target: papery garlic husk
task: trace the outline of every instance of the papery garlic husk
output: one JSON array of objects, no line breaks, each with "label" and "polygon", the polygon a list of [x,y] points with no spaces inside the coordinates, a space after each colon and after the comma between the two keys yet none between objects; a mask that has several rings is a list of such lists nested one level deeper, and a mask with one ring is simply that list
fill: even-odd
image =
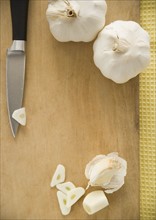
[{"label": "papery garlic husk", "polygon": [[124,183],[124,179],[126,175],[127,167],[127,163],[123,158],[119,157],[117,152],[114,152],[107,155],[98,155],[91,160],[86,166],[85,173],[86,178],[89,179],[88,187],[89,185],[94,186],[100,186],[105,189],[105,192],[108,193],[112,193],[116,191],[120,188],[121,188]]},{"label": "papery garlic husk", "polygon": [[94,62],[104,76],[112,80],[117,83],[124,83],[131,79],[135,77],[142,71],[147,67],[150,61],[150,39],[148,33],[137,23],[133,21],[115,21],[108,25],[104,27],[104,28],[99,34],[93,45],[94,57]]},{"label": "papery garlic husk", "polygon": [[104,27],[105,23],[105,15],[107,10],[107,6],[105,0],[78,0],[80,1],[72,0],[51,0],[48,6],[46,13],[47,19],[49,24],[50,30],[52,34],[58,41],[63,42],[73,41],[76,42],[82,41],[87,42],[92,41],[97,35],[100,30]]}]

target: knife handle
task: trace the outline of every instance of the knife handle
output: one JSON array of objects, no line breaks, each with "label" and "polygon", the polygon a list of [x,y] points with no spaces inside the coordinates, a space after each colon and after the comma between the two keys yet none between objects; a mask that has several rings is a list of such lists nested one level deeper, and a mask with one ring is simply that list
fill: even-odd
[{"label": "knife handle", "polygon": [[11,13],[12,23],[12,34],[13,40],[22,40],[26,41],[27,28],[27,24],[28,8],[29,0],[10,0]]}]

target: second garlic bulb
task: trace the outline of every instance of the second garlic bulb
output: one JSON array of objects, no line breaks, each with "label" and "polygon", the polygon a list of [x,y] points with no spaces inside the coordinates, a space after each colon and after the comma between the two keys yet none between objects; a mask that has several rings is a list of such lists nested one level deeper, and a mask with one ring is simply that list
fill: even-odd
[{"label": "second garlic bulb", "polygon": [[121,20],[113,22],[105,27],[99,34],[93,45],[94,57],[94,61],[95,65],[99,68],[102,74],[106,77],[117,83],[124,83],[138,75],[142,71],[147,67],[150,61],[150,41],[148,33],[137,23],[133,21],[119,21]]}]

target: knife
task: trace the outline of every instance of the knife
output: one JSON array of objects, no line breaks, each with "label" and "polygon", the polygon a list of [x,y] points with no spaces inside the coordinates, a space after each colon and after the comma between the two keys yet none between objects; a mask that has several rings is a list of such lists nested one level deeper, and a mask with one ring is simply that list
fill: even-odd
[{"label": "knife", "polygon": [[12,37],[13,41],[11,47],[7,50],[6,61],[6,84],[7,104],[9,119],[10,124],[13,136],[15,137],[18,129],[19,123],[15,120],[12,117],[13,112],[18,109],[22,107],[23,94],[24,90],[25,68],[25,46],[27,30],[27,24],[28,8],[29,0],[10,0],[11,17],[12,21]]}]

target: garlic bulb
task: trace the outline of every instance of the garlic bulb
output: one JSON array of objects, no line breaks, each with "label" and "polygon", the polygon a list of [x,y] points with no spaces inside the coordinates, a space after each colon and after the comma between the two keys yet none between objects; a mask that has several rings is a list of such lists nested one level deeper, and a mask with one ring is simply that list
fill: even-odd
[{"label": "garlic bulb", "polygon": [[105,192],[108,193],[112,193],[118,190],[124,183],[124,178],[126,175],[127,166],[127,162],[125,160],[118,156],[118,153],[114,153],[114,152],[107,155],[98,155],[91,160],[86,166],[85,173],[86,178],[89,179],[88,187],[89,185],[94,186],[100,186],[105,189]]},{"label": "garlic bulb", "polygon": [[48,6],[46,13],[47,19],[49,23],[50,30],[53,35],[58,41],[65,42],[72,41],[77,42],[82,41],[87,42],[91,41],[96,37],[98,32],[104,27],[105,21],[105,15],[107,10],[107,6],[105,0],[78,0],[80,1],[72,0],[51,0]]},{"label": "garlic bulb", "polygon": [[150,59],[150,47],[149,36],[147,32],[137,23],[133,21],[115,21],[104,28],[99,34],[93,45],[94,56],[94,60],[95,64],[101,71],[104,76],[112,80],[117,83],[124,83],[136,76],[143,70],[146,68],[149,63]]}]

